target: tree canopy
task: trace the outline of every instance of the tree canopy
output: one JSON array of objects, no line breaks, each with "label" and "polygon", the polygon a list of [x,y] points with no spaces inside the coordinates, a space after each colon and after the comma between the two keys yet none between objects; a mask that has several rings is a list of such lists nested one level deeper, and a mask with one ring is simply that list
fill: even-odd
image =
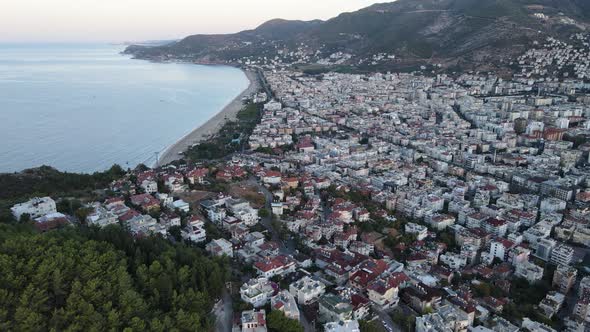
[{"label": "tree canopy", "polygon": [[272,310],[267,316],[267,324],[269,332],[303,332],[304,330],[300,323],[295,320],[287,318],[281,311],[276,310]]},{"label": "tree canopy", "polygon": [[0,331],[102,331],[106,330],[129,331],[196,331],[212,329],[213,321],[209,314],[215,299],[219,297],[228,276],[227,262],[206,257],[197,249],[178,244],[170,244],[167,240],[157,237],[135,239],[119,226],[110,226],[103,229],[91,228],[69,228],[42,234],[38,234],[22,225],[0,224],[0,311]]}]

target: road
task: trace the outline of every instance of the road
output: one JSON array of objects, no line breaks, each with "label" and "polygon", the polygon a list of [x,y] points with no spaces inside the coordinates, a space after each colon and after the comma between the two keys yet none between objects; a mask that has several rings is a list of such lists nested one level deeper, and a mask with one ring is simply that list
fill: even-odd
[{"label": "road", "polygon": [[385,328],[386,331],[391,332],[401,332],[404,330],[403,329],[393,322],[389,314],[382,310],[373,306],[373,310],[377,315],[378,316],[381,323]]},{"label": "road", "polygon": [[215,330],[218,332],[231,332],[233,323],[233,318],[232,299],[230,294],[227,289],[224,289],[221,300],[214,306],[213,312],[216,318]]},{"label": "road", "polygon": [[[288,240],[284,241],[280,238],[279,234],[276,229],[272,226],[272,215],[268,215],[270,216],[261,219],[260,223],[266,228],[271,235],[271,240],[279,245],[279,253],[287,255],[292,255],[295,251],[295,245],[292,240]],[[258,191],[262,193],[265,197],[265,208],[270,212],[272,211],[271,204],[273,201],[273,196],[271,192],[255,178],[250,178],[247,183],[256,187]]]}]

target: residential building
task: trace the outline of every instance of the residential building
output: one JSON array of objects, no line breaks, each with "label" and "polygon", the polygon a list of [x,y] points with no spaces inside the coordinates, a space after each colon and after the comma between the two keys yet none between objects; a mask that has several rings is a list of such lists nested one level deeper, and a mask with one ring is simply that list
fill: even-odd
[{"label": "residential building", "polygon": [[289,287],[289,292],[296,298],[298,303],[302,305],[306,305],[311,303],[317,300],[324,294],[325,290],[325,285],[323,282],[313,279],[308,276],[306,276],[301,279],[292,283]]},{"label": "residential building", "polygon": [[359,324],[357,320],[348,320],[346,321],[330,322],[325,324],[324,329],[325,332],[360,332],[360,328]]},{"label": "residential building", "polygon": [[206,245],[206,250],[215,256],[222,256],[233,257],[233,248],[232,243],[222,238],[216,240],[212,240],[211,242]]},{"label": "residential building", "polygon": [[353,316],[353,307],[349,302],[334,294],[329,293],[324,295],[318,300],[319,306],[319,313],[321,322],[335,322],[351,320]]},{"label": "residential building", "polygon": [[551,250],[550,262],[557,265],[571,265],[573,260],[574,254],[574,249],[570,246],[563,244],[559,244],[554,247],[552,251]]},{"label": "residential building", "polygon": [[240,291],[241,299],[245,302],[250,304],[256,308],[264,306],[276,292],[278,289],[277,285],[271,282],[266,278],[252,278],[241,286]]},{"label": "residential building", "polygon": [[554,273],[552,281],[552,286],[557,289],[564,294],[568,294],[569,292],[575,284],[577,275],[577,269],[566,265],[558,265]]},{"label": "residential building", "polygon": [[44,216],[45,215],[55,213],[57,212],[56,205],[55,201],[49,197],[44,197],[40,198],[33,198],[26,202],[14,205],[11,209],[11,212],[15,219],[20,220],[23,214],[27,214],[32,219]]},{"label": "residential building", "polygon": [[263,308],[260,310],[251,310],[242,312],[241,317],[242,332],[267,332],[266,314]]},{"label": "residential building", "polygon": [[284,313],[284,315],[288,318],[299,321],[300,317],[300,312],[298,308],[296,300],[294,296],[286,290],[282,290],[276,295],[271,298],[271,306],[272,310],[278,310]]}]

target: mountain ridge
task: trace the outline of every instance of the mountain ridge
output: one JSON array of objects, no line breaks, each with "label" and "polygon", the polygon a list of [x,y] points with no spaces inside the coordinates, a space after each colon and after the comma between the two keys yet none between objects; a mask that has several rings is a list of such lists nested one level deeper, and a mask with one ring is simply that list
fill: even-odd
[{"label": "mountain ridge", "polygon": [[476,69],[508,66],[509,59],[548,37],[564,39],[574,32],[590,30],[590,2],[579,0],[493,0],[484,2],[473,0],[399,0],[394,2],[375,4],[352,13],[344,13],[325,21],[294,21],[275,19],[264,23],[254,29],[226,35],[191,35],[177,42],[158,47],[131,46],[126,51],[138,57],[156,60],[180,59],[201,62],[239,64],[241,59],[256,61],[280,58],[285,63],[314,63],[338,53],[351,55],[340,63],[358,67],[368,66],[368,59],[377,54],[387,54],[395,57],[390,64],[391,69],[410,64],[437,64],[452,68],[462,66],[469,69]]}]

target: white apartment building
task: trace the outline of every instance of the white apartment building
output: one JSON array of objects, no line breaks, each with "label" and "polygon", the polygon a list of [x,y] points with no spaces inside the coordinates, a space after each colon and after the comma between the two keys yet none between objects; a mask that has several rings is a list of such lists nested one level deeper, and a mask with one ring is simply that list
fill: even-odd
[{"label": "white apartment building", "polygon": [[96,225],[100,227],[104,227],[108,225],[115,224],[119,222],[117,215],[103,207],[98,203],[90,207],[94,209],[86,218],[87,224],[92,225]]},{"label": "white apartment building", "polygon": [[41,198],[33,198],[26,202],[14,205],[11,209],[12,215],[18,220],[20,220],[23,214],[28,214],[32,219],[57,212],[56,208],[56,204],[54,200],[49,197],[45,197]]},{"label": "white apartment building", "polygon": [[233,257],[233,248],[232,243],[222,238],[216,240],[212,240],[211,242],[206,245],[206,250],[215,256],[221,256],[225,255],[229,257]]},{"label": "white apartment building", "polygon": [[278,310],[284,313],[284,315],[288,318],[299,321],[300,317],[300,312],[298,308],[296,300],[294,296],[286,290],[282,290],[275,296],[271,297],[271,308],[274,310]]},{"label": "white apartment building", "polygon": [[574,255],[574,249],[568,245],[560,244],[551,250],[550,262],[557,265],[569,265],[572,263]]},{"label": "white apartment building", "polygon": [[246,283],[241,286],[240,291],[241,298],[244,302],[252,304],[256,308],[264,306],[270,299],[274,293],[274,289],[271,282],[266,278],[253,278]]},{"label": "white apartment building", "polygon": [[456,271],[466,266],[467,264],[467,258],[459,254],[456,254],[449,252],[446,253],[440,256],[439,261],[450,268],[451,270],[455,270]]},{"label": "white apartment building", "polygon": [[360,332],[360,328],[359,324],[357,320],[346,320],[348,321],[330,322],[325,324],[324,329],[325,332]]},{"label": "white apartment building", "polygon": [[292,283],[289,287],[289,292],[296,298],[298,303],[303,305],[311,303],[318,299],[325,291],[325,285],[320,281],[314,280],[307,276],[297,281]]},{"label": "white apartment building", "polygon": [[416,234],[417,238],[417,240],[424,240],[428,235],[428,228],[422,225],[417,224],[409,222],[405,226],[405,232],[411,234]]},{"label": "white apartment building", "polygon": [[526,279],[529,283],[533,283],[538,281],[543,278],[543,272],[544,272],[543,268],[532,263],[528,262],[523,264],[516,266],[515,275],[522,278]]}]

